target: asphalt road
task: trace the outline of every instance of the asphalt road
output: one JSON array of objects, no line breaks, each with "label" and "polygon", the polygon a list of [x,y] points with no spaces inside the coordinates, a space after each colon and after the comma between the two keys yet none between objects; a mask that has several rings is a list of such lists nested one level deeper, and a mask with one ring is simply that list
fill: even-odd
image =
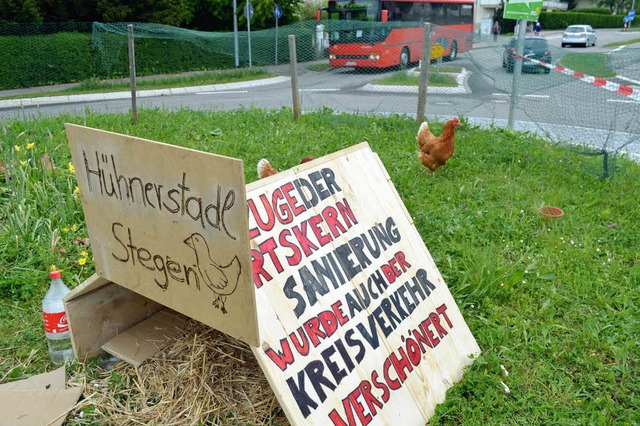
[{"label": "asphalt road", "polygon": [[[619,146],[640,134],[636,118],[640,115],[640,102],[624,103],[619,94],[592,86],[557,72],[548,74],[524,73],[520,78],[517,89],[519,96],[514,112],[516,127],[548,134],[551,125],[556,130],[552,134],[572,134],[572,138],[594,146],[612,145]],[[496,43],[486,38],[474,45],[474,49],[461,56],[453,65],[464,67],[471,72],[462,93],[428,93],[426,113],[428,117],[464,116],[479,123],[504,125],[509,116],[510,94],[513,89],[513,74],[508,73],[501,67],[503,46],[509,38],[503,37]],[[336,69],[320,72],[310,71],[304,66],[298,66],[301,105],[304,111],[318,110],[323,107],[338,111],[363,113],[415,115],[417,107],[417,94],[398,91],[382,92],[367,90],[367,84],[385,77],[394,71],[364,72],[346,69]],[[290,80],[281,80],[272,84],[172,94],[138,98],[138,108],[151,108],[209,110],[228,110],[251,107],[274,109],[293,106]],[[561,32],[551,32],[544,34],[552,47],[554,59],[568,52],[602,52],[627,63],[619,68],[640,86],[640,62],[640,49],[630,46],[615,49],[602,47],[607,43],[640,37],[640,32],[631,33],[614,30],[598,30],[598,45],[586,49],[578,47],[560,48]],[[40,115],[57,115],[63,113],[83,114],[87,111],[98,113],[128,112],[131,107],[130,99],[90,100],[80,102],[32,107],[0,109],[0,119],[16,117],[27,119]],[[283,75],[291,73],[289,65],[281,65],[271,71]],[[564,132],[556,131],[566,127]]]}]

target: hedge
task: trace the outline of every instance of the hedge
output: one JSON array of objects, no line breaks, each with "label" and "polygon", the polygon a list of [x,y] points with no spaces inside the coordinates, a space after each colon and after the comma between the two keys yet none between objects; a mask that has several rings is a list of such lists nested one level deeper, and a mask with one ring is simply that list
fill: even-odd
[{"label": "hedge", "polygon": [[543,11],[539,19],[544,30],[565,29],[568,25],[579,24],[585,24],[590,25],[594,28],[622,28],[624,15],[606,15],[595,13],[557,12],[547,12]]}]

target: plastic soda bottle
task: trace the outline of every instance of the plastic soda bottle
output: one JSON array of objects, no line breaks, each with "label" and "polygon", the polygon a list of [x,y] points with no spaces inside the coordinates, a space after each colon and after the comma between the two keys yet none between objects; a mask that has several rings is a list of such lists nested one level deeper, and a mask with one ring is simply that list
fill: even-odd
[{"label": "plastic soda bottle", "polygon": [[74,359],[74,355],[69,333],[69,328],[62,298],[71,291],[63,282],[61,278],[61,272],[53,269],[50,273],[51,282],[50,287],[45,296],[42,302],[44,325],[49,354],[53,363],[58,365],[69,362]]}]

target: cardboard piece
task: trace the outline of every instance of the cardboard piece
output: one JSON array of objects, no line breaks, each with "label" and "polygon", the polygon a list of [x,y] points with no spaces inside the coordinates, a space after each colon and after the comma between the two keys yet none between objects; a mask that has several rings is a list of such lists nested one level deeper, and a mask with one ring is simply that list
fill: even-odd
[{"label": "cardboard piece", "polygon": [[66,388],[65,381],[65,367],[63,366],[55,370],[30,377],[26,379],[0,384],[0,391],[21,390],[62,390]]},{"label": "cardboard piece", "polygon": [[462,376],[463,368],[471,363],[480,350],[434,262],[378,157],[364,143],[247,185],[249,225],[261,342],[253,351],[290,422],[295,425],[321,424],[424,425],[433,414],[436,405],[444,400],[447,389]]},{"label": "cardboard piece", "polygon": [[67,133],[98,275],[254,346],[259,342],[255,296],[251,281],[251,275],[243,164],[240,160],[66,123]]},{"label": "cardboard piece", "polygon": [[69,412],[77,402],[84,388],[78,387],[65,389],[65,368],[61,367],[54,371],[34,376],[27,379],[0,385],[0,426],[26,426],[41,425],[62,426]]},{"label": "cardboard piece", "polygon": [[65,296],[63,300],[70,330],[70,336],[76,357],[80,360],[96,357],[104,353],[101,347],[109,340],[162,309],[162,305],[95,274]]},{"label": "cardboard piece", "polygon": [[137,368],[147,359],[153,356],[161,350],[171,344],[175,339],[181,335],[184,329],[187,319],[181,315],[171,310],[161,310],[150,318],[139,323],[122,333],[118,335],[102,346],[105,351],[131,364]]}]

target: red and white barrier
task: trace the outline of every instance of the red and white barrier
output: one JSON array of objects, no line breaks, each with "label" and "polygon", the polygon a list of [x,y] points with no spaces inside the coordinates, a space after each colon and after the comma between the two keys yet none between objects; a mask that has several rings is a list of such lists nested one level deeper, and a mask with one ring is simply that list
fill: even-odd
[{"label": "red and white barrier", "polygon": [[515,55],[516,58],[531,62],[545,67],[551,70],[556,71],[575,78],[595,86],[599,87],[637,101],[640,101],[640,91],[632,87],[608,81],[602,78],[595,77],[560,66],[551,64],[526,57]]}]

